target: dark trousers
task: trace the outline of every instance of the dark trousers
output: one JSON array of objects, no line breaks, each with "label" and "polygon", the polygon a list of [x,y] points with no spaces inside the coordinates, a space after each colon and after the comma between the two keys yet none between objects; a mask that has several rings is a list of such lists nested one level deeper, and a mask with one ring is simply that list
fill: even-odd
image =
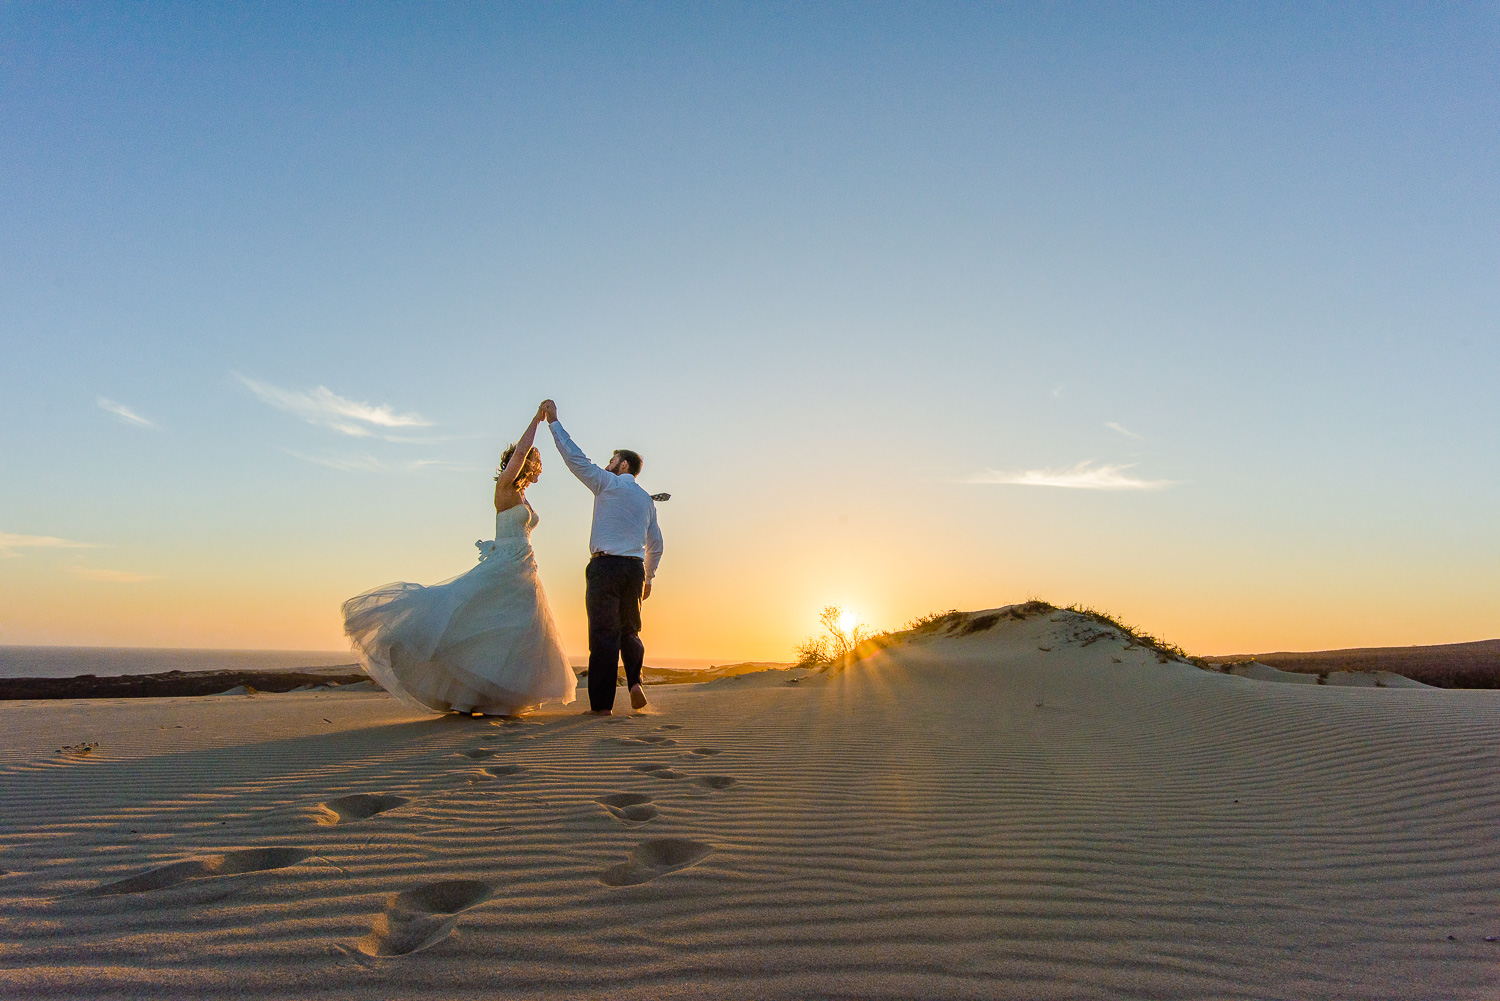
[{"label": "dark trousers", "polygon": [[591,708],[595,710],[612,709],[615,700],[619,663],[623,660],[628,687],[640,684],[645,647],[639,637],[641,626],[641,600],[645,577],[643,560],[627,557],[603,555],[592,558],[586,569],[586,606],[589,629],[588,689]]}]

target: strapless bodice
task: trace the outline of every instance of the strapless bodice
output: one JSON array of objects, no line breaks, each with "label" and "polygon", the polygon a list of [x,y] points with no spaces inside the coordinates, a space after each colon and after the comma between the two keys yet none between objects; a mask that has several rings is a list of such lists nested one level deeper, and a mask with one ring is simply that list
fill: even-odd
[{"label": "strapless bodice", "polygon": [[529,532],[539,523],[539,516],[525,503],[496,513],[496,537],[492,540],[479,540],[474,543],[479,552],[479,561],[482,563],[502,553],[509,554],[513,558],[529,552]]},{"label": "strapless bodice", "polygon": [[526,539],[531,531],[539,522],[539,518],[529,505],[524,503],[497,513],[495,538],[496,542],[514,539]]}]

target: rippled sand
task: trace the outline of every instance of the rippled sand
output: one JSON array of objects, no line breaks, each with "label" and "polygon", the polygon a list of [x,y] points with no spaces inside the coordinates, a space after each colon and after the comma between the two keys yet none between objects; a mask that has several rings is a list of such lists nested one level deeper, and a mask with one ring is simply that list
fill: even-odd
[{"label": "rippled sand", "polygon": [[551,709],[515,723],[420,717],[379,693],[0,704],[0,994],[31,997],[1188,998],[1497,998],[1499,990],[1500,910],[1500,692],[1272,684],[1170,663],[1071,613],[1057,612],[895,647],[831,676],[776,672],[652,690],[652,712],[603,720]]}]

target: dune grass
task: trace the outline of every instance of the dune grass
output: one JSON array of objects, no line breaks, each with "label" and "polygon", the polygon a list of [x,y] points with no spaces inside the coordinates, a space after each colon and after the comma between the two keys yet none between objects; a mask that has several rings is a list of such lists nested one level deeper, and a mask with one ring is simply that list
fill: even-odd
[{"label": "dune grass", "polygon": [[[1161,662],[1177,661],[1190,664],[1206,670],[1215,670],[1214,666],[1189,654],[1181,647],[1127,623],[1109,612],[1077,603],[1061,607],[1031,595],[1026,601],[992,611],[968,613],[952,609],[932,612],[913,618],[900,630],[877,632],[863,638],[837,653],[827,638],[807,640],[797,648],[799,667],[824,667],[836,663],[853,661],[906,640],[930,636],[964,637],[987,631],[1002,621],[1021,621],[1038,615],[1061,611],[1070,612],[1118,634],[1128,646],[1147,649],[1155,653]],[[1085,646],[1103,636],[1084,639]]]},{"label": "dune grass", "polygon": [[1288,653],[1211,660],[1189,654],[1183,647],[1128,623],[1111,612],[1080,603],[1058,606],[1031,594],[1026,601],[990,611],[964,612],[952,609],[931,612],[911,619],[902,629],[876,632],[839,642],[830,618],[824,617],[830,636],[807,640],[797,648],[798,666],[820,669],[853,662],[896,644],[931,637],[966,637],[987,631],[1003,621],[1017,621],[1065,610],[1098,628],[1069,637],[1085,647],[1114,633],[1130,647],[1151,650],[1162,664],[1174,661],[1221,673],[1251,658],[1286,671],[1317,675],[1319,683],[1327,683],[1329,671],[1386,671],[1439,688],[1500,688],[1500,640],[1427,647]]},{"label": "dune grass", "polygon": [[1075,603],[1066,606],[1065,610],[1085,617],[1099,624],[1111,627],[1119,631],[1130,645],[1153,650],[1164,662],[1171,660],[1185,662],[1206,670],[1215,670],[1213,666],[1201,658],[1190,655],[1180,646],[1124,622],[1107,611],[1096,609],[1090,606]]}]

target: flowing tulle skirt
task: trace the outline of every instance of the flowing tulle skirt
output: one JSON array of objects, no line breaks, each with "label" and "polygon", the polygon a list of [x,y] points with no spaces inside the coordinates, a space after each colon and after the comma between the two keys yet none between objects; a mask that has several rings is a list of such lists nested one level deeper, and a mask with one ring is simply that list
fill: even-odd
[{"label": "flowing tulle skirt", "polygon": [[434,586],[397,582],[358,595],[343,604],[345,629],[366,672],[383,688],[411,705],[439,712],[464,709],[504,716],[547,701],[573,702],[577,681],[563,650],[539,578],[528,541],[498,542],[488,557],[466,573]]}]

